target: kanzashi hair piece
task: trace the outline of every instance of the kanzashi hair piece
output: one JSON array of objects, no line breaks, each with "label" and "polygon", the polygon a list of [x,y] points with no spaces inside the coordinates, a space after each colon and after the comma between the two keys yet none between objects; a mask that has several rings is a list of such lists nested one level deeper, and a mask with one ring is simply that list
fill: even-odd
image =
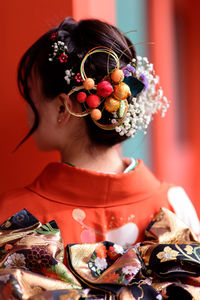
[{"label": "kanzashi hair piece", "polygon": [[[58,36],[54,35],[52,39],[54,42],[52,46],[53,50],[49,57],[49,61],[59,60],[60,63],[66,64],[65,74],[64,79],[69,86],[72,80],[77,82],[77,86],[73,86],[71,90],[67,95],[67,99],[65,103],[66,108],[71,115],[78,117],[83,117],[89,115],[97,126],[104,130],[116,130],[121,136],[125,135],[132,138],[138,130],[144,130],[145,134],[148,126],[152,119],[152,115],[160,111],[163,117],[169,106],[167,98],[163,96],[162,88],[158,86],[159,78],[155,74],[153,67],[146,57],[142,57],[138,56],[137,59],[133,59],[128,65],[120,70],[120,58],[132,45],[128,47],[121,53],[120,57],[110,48],[101,46],[91,49],[84,57],[80,63],[80,73],[74,73],[72,68],[67,69],[68,56],[67,47],[62,41],[56,40]],[[96,78],[87,77],[85,70],[85,63],[89,56],[97,53],[102,53],[107,54],[107,73],[100,82],[96,82]],[[69,97],[74,94],[76,100],[83,106],[83,112],[73,112],[69,107],[68,103]],[[110,114],[110,124],[104,124],[101,120],[105,110]],[[109,63],[111,56],[115,63],[115,68],[110,71]]]},{"label": "kanzashi hair piece", "polygon": [[52,46],[53,50],[49,55],[49,61],[58,60],[61,62],[59,63],[67,63],[68,56],[67,53],[68,49],[64,42],[57,40],[59,41],[54,40],[56,39],[56,36],[54,32],[55,39],[52,38],[53,34],[52,32],[51,36],[51,39],[55,41],[54,42]]}]

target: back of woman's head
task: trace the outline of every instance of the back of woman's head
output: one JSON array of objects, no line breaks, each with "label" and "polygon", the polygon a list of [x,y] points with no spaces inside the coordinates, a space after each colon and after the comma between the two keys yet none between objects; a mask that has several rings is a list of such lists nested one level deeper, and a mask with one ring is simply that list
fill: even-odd
[{"label": "back of woman's head", "polygon": [[[35,122],[25,140],[37,129],[40,117],[30,96],[28,85],[28,80],[34,67],[35,73],[40,77],[42,92],[45,98],[50,100],[62,93],[69,93],[73,86],[69,84],[64,80],[66,66],[58,61],[51,63],[48,58],[52,50],[53,42],[51,38],[52,33],[56,32],[57,36],[57,40],[62,41],[67,47],[67,69],[71,69],[75,74],[80,72],[80,65],[82,60],[88,51],[95,47],[100,46],[110,48],[119,56],[124,52],[120,59],[120,67],[126,66],[136,55],[135,51],[133,47],[127,48],[132,44],[129,40],[121,34],[119,30],[115,27],[102,21],[93,19],[83,20],[76,22],[71,18],[66,18],[59,26],[51,29],[35,42],[27,51],[23,56],[20,62],[18,72],[18,84],[20,92],[32,108],[35,115]],[[112,146],[125,140],[127,136],[121,136],[114,130],[104,130],[95,125],[89,114],[85,119],[87,126],[88,135],[92,143],[96,145]],[[85,69],[87,77],[95,78],[96,83],[100,82],[107,74],[108,54],[102,53],[89,56],[85,64]],[[106,111],[103,115],[103,123],[109,123],[112,114]],[[116,62],[111,56],[109,59],[109,65],[110,71],[116,67]]]}]

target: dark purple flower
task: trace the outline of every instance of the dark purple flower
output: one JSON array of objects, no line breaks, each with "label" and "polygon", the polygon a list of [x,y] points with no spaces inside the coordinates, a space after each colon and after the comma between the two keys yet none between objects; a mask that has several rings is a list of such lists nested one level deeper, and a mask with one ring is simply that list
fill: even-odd
[{"label": "dark purple flower", "polygon": [[47,251],[46,247],[37,247],[35,246],[28,250],[26,258],[26,264],[29,270],[33,271],[37,270],[41,270],[43,268],[49,268],[53,263],[53,258],[51,254]]}]

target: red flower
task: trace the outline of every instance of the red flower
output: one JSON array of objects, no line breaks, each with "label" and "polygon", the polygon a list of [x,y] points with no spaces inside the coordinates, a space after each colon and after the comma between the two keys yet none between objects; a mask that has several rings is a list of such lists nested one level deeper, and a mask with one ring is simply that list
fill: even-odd
[{"label": "red flower", "polygon": [[14,247],[10,244],[6,244],[4,247],[5,251],[8,251],[12,249]]},{"label": "red flower", "polygon": [[59,57],[60,62],[62,63],[66,63],[67,61],[68,56],[66,54],[62,53]]},{"label": "red flower", "polygon": [[42,274],[43,274],[51,278],[55,279],[59,279],[58,274],[56,273],[54,273],[50,271],[45,268],[42,268]]},{"label": "red flower", "polygon": [[115,248],[111,246],[110,245],[108,252],[108,256],[109,256],[111,260],[116,260],[119,256],[120,258],[120,254],[115,252]]},{"label": "red flower", "polygon": [[102,258],[106,258],[107,256],[106,252],[107,253],[106,247],[102,244],[100,244],[96,247],[95,251],[97,255],[97,257]]},{"label": "red flower", "polygon": [[113,273],[109,273],[102,278],[103,282],[110,283],[112,283],[119,278],[119,274],[118,274],[114,272]]},{"label": "red flower", "polygon": [[13,287],[10,282],[8,282],[2,287],[1,292],[1,296],[3,296],[3,299],[12,299],[11,296],[12,298],[13,292]]},{"label": "red flower", "polygon": [[51,38],[54,42],[57,36],[57,32],[53,32],[52,34],[51,32],[51,35],[50,40]]},{"label": "red flower", "polygon": [[76,81],[78,82],[82,82],[83,80],[83,79],[80,73],[77,73],[75,77]]}]

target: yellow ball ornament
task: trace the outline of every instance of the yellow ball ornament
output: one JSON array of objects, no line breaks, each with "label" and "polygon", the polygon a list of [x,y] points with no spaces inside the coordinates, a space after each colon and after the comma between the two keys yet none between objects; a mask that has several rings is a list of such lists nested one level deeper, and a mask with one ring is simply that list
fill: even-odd
[{"label": "yellow ball ornament", "polygon": [[84,82],[83,83],[84,88],[87,90],[93,89],[95,85],[95,83],[93,79],[91,78],[86,78]]},{"label": "yellow ball ornament", "polygon": [[107,97],[104,103],[104,105],[105,109],[109,112],[114,112],[118,110],[120,106],[120,101],[119,101],[112,97]]},{"label": "yellow ball ornament", "polygon": [[97,120],[96,121],[101,119],[102,115],[101,111],[98,109],[92,109],[90,115],[91,113],[91,117],[93,120]]},{"label": "yellow ball ornament", "polygon": [[115,69],[111,74],[111,78],[113,82],[114,81],[116,83],[123,81],[124,77],[124,75],[123,71],[119,69]]},{"label": "yellow ball ornament", "polygon": [[129,87],[126,83],[122,82],[119,83],[119,84],[114,87],[114,97],[118,100],[124,100],[129,96],[131,96],[131,92]]}]

